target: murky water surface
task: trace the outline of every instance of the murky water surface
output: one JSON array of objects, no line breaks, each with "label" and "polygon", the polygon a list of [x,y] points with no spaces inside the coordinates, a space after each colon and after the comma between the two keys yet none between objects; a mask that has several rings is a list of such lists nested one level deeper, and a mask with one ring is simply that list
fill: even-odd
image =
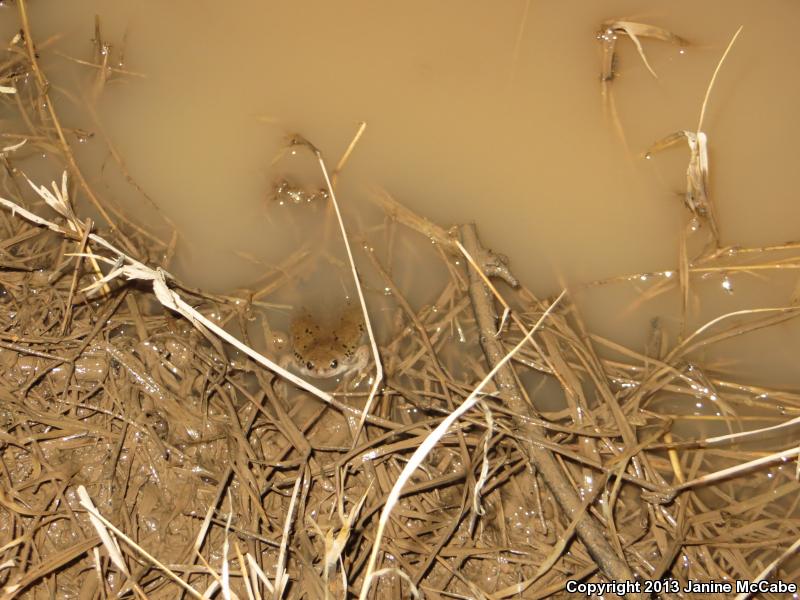
[{"label": "murky water surface", "polygon": [[[703,97],[716,64],[737,27],[745,26],[723,67],[711,95],[703,127],[709,138],[710,189],[724,246],[774,245],[796,237],[800,213],[794,142],[800,134],[800,90],[792,73],[800,8],[786,2],[601,2],[405,2],[391,7],[368,2],[241,2],[229,5],[200,1],[106,3],[98,0],[38,1],[29,6],[37,40],[62,35],[41,53],[59,105],[74,126],[96,133],[79,146],[95,185],[120,199],[164,237],[170,229],[110,159],[106,138],[124,160],[129,174],[181,233],[174,269],[191,284],[219,290],[251,285],[258,275],[299,249],[328,252],[331,260],[301,281],[287,305],[311,304],[320,294],[341,304],[353,293],[337,230],[325,209],[324,182],[315,163],[281,155],[288,134],[300,132],[320,148],[333,168],[363,120],[368,125],[336,185],[350,231],[376,245],[367,232],[381,217],[366,201],[382,189],[429,219],[446,225],[476,220],[486,244],[510,256],[515,273],[539,295],[625,274],[662,273],[630,283],[575,292],[592,331],[643,349],[655,317],[674,340],[678,334],[679,294],[666,294],[644,303],[636,298],[666,271],[676,271],[680,235],[690,218],[683,202],[689,149],[684,144],[644,159],[645,150],[669,133],[696,128]],[[787,305],[796,281],[794,269],[781,275],[710,271],[693,289],[688,331],[717,316],[744,308]],[[765,381],[799,383],[789,357],[800,351],[797,326],[790,325],[719,344],[700,357]],[[626,37],[618,40],[617,76],[602,95],[600,43],[594,37],[602,21],[621,17],[666,27],[690,42],[687,46],[643,39],[653,78]],[[112,75],[100,95],[92,93],[97,71],[74,60],[91,60],[95,13],[99,17],[112,64],[131,73]],[[419,259],[405,278],[411,296],[425,303],[425,261],[432,256],[419,249]],[[0,19],[11,28],[16,23],[16,7],[3,6]]]}]

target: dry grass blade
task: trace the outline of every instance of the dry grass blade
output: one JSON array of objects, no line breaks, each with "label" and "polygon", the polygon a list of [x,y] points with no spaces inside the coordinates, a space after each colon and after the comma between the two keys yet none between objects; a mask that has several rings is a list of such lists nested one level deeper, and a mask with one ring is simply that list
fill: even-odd
[{"label": "dry grass blade", "polygon": [[800,446],[786,450],[770,454],[766,456],[731,467],[707,474],[682,484],[675,488],[676,491],[683,491],[695,487],[726,479],[735,475],[747,472],[758,467],[778,462],[782,462],[792,458],[800,456]]},{"label": "dry grass blade", "polygon": [[368,123],[364,122],[361,122],[355,135],[337,164],[331,176],[331,181],[332,185],[335,185],[339,174],[341,172],[364,132]]},{"label": "dry grass blade", "polygon": [[298,477],[295,483],[284,524],[278,558],[275,569],[275,582],[273,594],[273,600],[280,600],[284,593],[289,579],[289,576],[285,568],[288,544],[292,527],[295,507],[303,479],[302,477]]},{"label": "dry grass blade", "polygon": [[684,200],[686,206],[696,219],[708,224],[714,240],[719,243],[719,232],[715,215],[708,193],[709,164],[708,157],[708,141],[705,133],[682,130],[671,134],[653,144],[648,150],[646,156],[650,156],[655,153],[674,145],[682,140],[686,140],[690,153],[686,174],[686,188]]},{"label": "dry grass blade", "polygon": [[379,387],[383,381],[383,367],[374,333],[373,327],[356,267],[349,239],[341,212],[335,194],[333,184],[330,178],[321,152],[311,143],[304,140],[302,142],[312,149],[317,158],[329,192],[331,201],[334,208],[343,242],[345,247],[351,272],[361,308],[375,366],[375,373],[373,382],[356,431],[353,436],[353,448],[357,445],[363,427]]},{"label": "dry grass blade", "polygon": [[86,488],[82,485],[77,488],[77,492],[81,502],[89,511],[90,520],[107,551],[111,560],[114,564],[126,577],[130,577],[130,573],[128,569],[116,540],[99,518],[96,517],[94,513],[98,512],[87,492]]},{"label": "dry grass blade", "polygon": [[6,146],[1,149],[2,153],[8,153],[16,151],[22,147],[28,142],[28,138],[26,138],[17,143],[7,146]]},{"label": "dry grass blade", "polygon": [[242,579],[246,589],[248,599],[253,600],[261,600],[257,585],[254,585],[255,581],[251,582],[251,577],[255,578],[255,574],[251,575],[248,571],[248,563],[242,554],[238,543],[234,543],[234,549],[242,575]]},{"label": "dry grass blade", "polygon": [[722,65],[727,57],[743,28],[743,26],[740,26],[731,39],[715,69],[706,91],[702,105],[697,128],[698,132],[702,131],[705,114],[710,96],[710,94]]},{"label": "dry grass blade", "polygon": [[378,190],[369,198],[383,209],[390,217],[424,236],[434,243],[439,244],[446,249],[456,251],[454,242],[444,228],[418,215],[393,198],[386,190]]},{"label": "dry grass blade", "polygon": [[230,571],[229,558],[230,540],[229,542],[230,529],[233,516],[233,511],[231,498],[229,493],[228,498],[230,510],[225,525],[222,558],[221,556],[222,565],[220,581],[224,600],[232,600],[232,593],[230,587]]},{"label": "dry grass blade", "polygon": [[603,60],[601,76],[604,81],[609,81],[615,77],[615,47],[618,34],[625,34],[630,38],[636,47],[638,53],[646,67],[653,77],[657,78],[657,74],[648,61],[641,42],[639,38],[649,38],[663,41],[682,46],[687,44],[686,40],[666,29],[651,25],[623,20],[610,20],[601,24],[601,29],[597,36],[603,45]]},{"label": "dry grass blade", "polygon": [[267,589],[270,593],[274,593],[274,587],[272,583],[253,557],[250,553],[246,554],[246,559],[250,568],[255,574],[257,578]]},{"label": "dry grass blade", "polygon": [[690,289],[690,267],[688,255],[686,230],[683,230],[679,242],[679,261],[678,265],[679,283],[681,294],[681,315],[682,329],[686,325],[688,316]]}]

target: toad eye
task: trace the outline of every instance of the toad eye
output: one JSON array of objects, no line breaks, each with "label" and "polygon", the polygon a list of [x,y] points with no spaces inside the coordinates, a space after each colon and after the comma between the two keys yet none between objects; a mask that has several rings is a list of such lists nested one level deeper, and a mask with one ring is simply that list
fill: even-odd
[{"label": "toad eye", "polygon": [[338,366],[338,362],[336,359],[332,359],[330,363],[330,368],[332,369],[336,369]]},{"label": "toad eye", "polygon": [[307,362],[306,363],[306,368],[310,371],[314,370],[315,366],[313,362],[309,361]]}]

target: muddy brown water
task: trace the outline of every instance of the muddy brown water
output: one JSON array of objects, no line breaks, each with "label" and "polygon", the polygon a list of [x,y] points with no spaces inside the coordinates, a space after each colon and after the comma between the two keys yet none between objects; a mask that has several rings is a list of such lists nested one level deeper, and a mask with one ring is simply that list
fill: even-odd
[{"label": "muddy brown water", "polygon": [[[286,133],[302,131],[335,162],[347,146],[361,120],[368,128],[341,179],[340,198],[356,212],[376,187],[441,224],[472,220],[479,222],[486,243],[513,258],[515,273],[545,296],[564,286],[621,275],[675,269],[679,233],[688,216],[679,198],[684,186],[687,151],[681,147],[644,160],[644,151],[659,138],[679,129],[693,129],[712,72],[734,30],[744,29],[713,90],[704,128],[710,137],[711,187],[725,246],[774,245],[795,238],[800,209],[794,199],[800,175],[793,168],[792,140],[800,133],[790,108],[800,99],[795,79],[785,76],[785,60],[797,53],[793,5],[782,3],[706,2],[700,13],[694,2],[506,3],[501,8],[478,2],[405,3],[402,7],[379,7],[369,3],[246,3],[223,7],[211,2],[131,2],[123,7],[78,0],[69,3],[38,2],[30,6],[37,36],[61,35],[55,49],[71,56],[87,58],[93,31],[92,15],[101,16],[106,39],[115,53],[124,49],[125,67],[145,76],[110,82],[96,106],[103,124],[132,175],[181,229],[177,271],[193,284],[218,289],[247,284],[262,267],[305,238],[302,226],[290,234],[271,224],[264,208],[279,171],[272,164]],[[656,41],[643,42],[658,80],[642,64],[629,40],[620,40],[618,76],[612,87],[617,119],[601,99],[598,44],[594,37],[598,24],[616,16],[651,22],[677,32],[692,43],[684,48]],[[580,299],[590,324],[624,342],[643,344],[651,317],[669,316],[673,302],[627,312],[625,292],[587,294]],[[724,291],[722,276],[712,277],[702,298],[708,313],[695,314],[697,325],[706,315],[781,301],[792,281],[746,289],[748,276],[733,276],[734,295]],[[42,58],[54,81],[70,90],[83,89],[90,73],[52,52]],[[144,203],[135,191],[107,168],[99,179],[134,210]],[[109,162],[103,144],[97,139],[85,145],[86,161]],[[771,352],[757,370],[778,368],[791,378],[783,353]],[[14,7],[2,7],[5,23],[12,30]],[[750,363],[764,354],[737,347]]]}]

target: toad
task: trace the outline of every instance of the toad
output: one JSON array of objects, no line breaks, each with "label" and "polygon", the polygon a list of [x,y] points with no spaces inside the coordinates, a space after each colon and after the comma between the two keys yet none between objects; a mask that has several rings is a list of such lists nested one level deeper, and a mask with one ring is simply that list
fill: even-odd
[{"label": "toad", "polygon": [[361,314],[357,307],[349,306],[342,313],[338,323],[332,326],[322,326],[308,311],[303,310],[296,314],[292,320],[289,335],[292,354],[288,362],[299,374],[318,379],[328,379],[364,370],[369,360],[369,347],[363,343],[364,326]]}]

